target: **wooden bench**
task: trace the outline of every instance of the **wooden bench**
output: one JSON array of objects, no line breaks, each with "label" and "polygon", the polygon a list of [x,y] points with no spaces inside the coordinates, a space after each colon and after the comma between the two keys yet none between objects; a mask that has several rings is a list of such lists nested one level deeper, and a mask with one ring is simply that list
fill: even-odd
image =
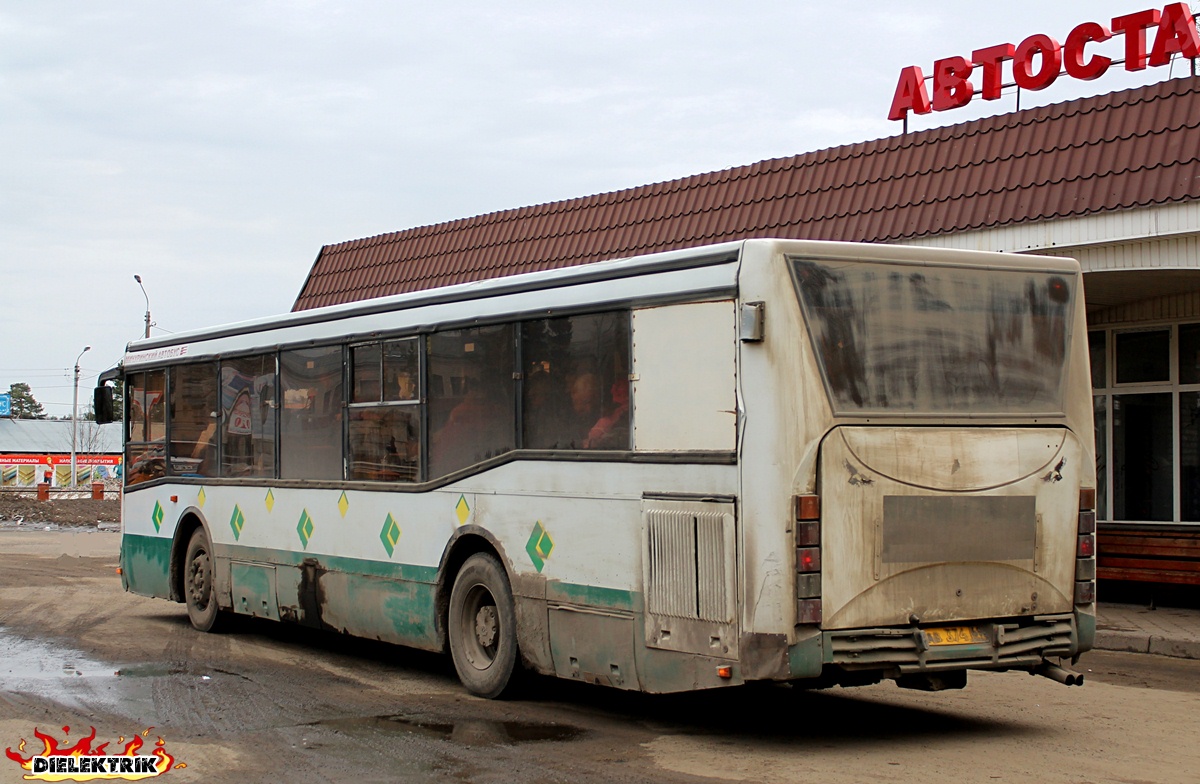
[{"label": "wooden bench", "polygon": [[1100,530],[1097,535],[1097,576],[1101,579],[1192,585],[1200,585],[1200,530],[1194,531],[1175,528],[1170,530]]}]

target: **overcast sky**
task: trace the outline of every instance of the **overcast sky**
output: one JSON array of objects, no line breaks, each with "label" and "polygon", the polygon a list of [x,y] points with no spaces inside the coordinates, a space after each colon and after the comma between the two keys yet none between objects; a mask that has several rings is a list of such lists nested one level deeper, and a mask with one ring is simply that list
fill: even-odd
[{"label": "overcast sky", "polygon": [[[53,416],[71,412],[71,367],[84,346],[80,400],[87,401],[97,373],[117,363],[127,342],[142,335],[145,301],[132,275],[143,276],[157,335],[287,312],[322,245],[498,210],[603,192],[891,135],[901,130],[886,118],[901,67],[918,64],[929,75],[934,60],[1045,32],[1061,42],[1076,24],[1163,6],[1139,0],[843,3],[821,2],[382,2],[71,2],[0,0],[0,251],[0,392],[23,380]],[[1050,90],[1022,95],[1023,106],[1067,100],[1161,80],[1173,75],[1164,67],[1130,74],[1116,67],[1094,83],[1061,78]],[[1010,97],[910,120],[910,131],[1015,108]],[[1094,51],[1120,58],[1123,42],[1115,38]]]}]

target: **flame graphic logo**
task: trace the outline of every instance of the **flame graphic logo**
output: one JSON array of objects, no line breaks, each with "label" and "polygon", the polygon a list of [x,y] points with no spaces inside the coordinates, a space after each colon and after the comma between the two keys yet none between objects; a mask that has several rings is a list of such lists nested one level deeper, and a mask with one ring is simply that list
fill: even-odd
[{"label": "flame graphic logo", "polygon": [[[34,728],[34,736],[43,742],[42,752],[25,758],[26,742],[22,737],[16,752],[11,748],[6,748],[6,756],[26,770],[23,779],[54,782],[67,781],[119,780],[136,781],[159,776],[172,770],[186,768],[186,763],[179,762],[165,750],[165,740],[159,736],[149,754],[138,754],[153,727],[147,729],[127,742],[123,735],[116,743],[125,745],[121,753],[108,753],[108,741],[93,748],[97,730],[91,726],[90,733],[68,748],[62,748],[57,739]],[[62,729],[64,736],[69,735],[71,729],[66,725]]]}]

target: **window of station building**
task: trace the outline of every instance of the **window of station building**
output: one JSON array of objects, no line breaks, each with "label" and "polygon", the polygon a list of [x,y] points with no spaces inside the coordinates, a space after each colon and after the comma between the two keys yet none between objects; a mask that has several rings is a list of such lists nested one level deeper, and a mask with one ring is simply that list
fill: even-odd
[{"label": "window of station building", "polygon": [[1200,521],[1200,391],[1180,392],[1180,472],[1181,520],[1186,521]]},{"label": "window of station building", "polygon": [[1138,329],[1116,328],[1089,332],[1093,375],[1098,519],[1119,522],[1200,522],[1200,323],[1182,323]]},{"label": "window of station building", "polygon": [[1107,333],[1103,331],[1088,332],[1088,340],[1091,370],[1092,387],[1096,389],[1107,387]]},{"label": "window of station building", "polygon": [[317,479],[335,480],[343,478],[342,440],[345,394],[343,378],[344,363],[342,346],[333,346],[282,351],[279,358],[281,397],[279,458],[281,479]]},{"label": "window of station building", "polygon": [[276,415],[278,407],[275,354],[269,354],[222,361],[220,370],[221,434],[221,477],[269,478],[275,476],[275,455]]},{"label": "window of station building", "polygon": [[420,474],[421,442],[421,417],[419,392],[420,346],[416,338],[351,346],[352,403],[349,409],[348,442],[348,479],[416,482]]},{"label": "window of station building", "polygon": [[1178,363],[1180,384],[1200,384],[1200,324],[1186,324],[1178,326],[1178,336],[1179,354]]},{"label": "window of station building", "polygon": [[215,362],[175,366],[169,369],[169,404],[168,411],[170,442],[168,453],[170,473],[175,475],[209,477],[217,475],[218,423],[217,390],[217,366]]},{"label": "window of station building", "polygon": [[516,438],[516,411],[514,403],[514,327],[508,324],[437,332],[427,337],[428,377],[429,477],[442,476],[514,449]]},{"label": "window of station building", "polygon": [[1094,434],[1096,446],[1097,506],[1096,510],[1098,519],[1108,520],[1107,455],[1106,449],[1108,396],[1102,392],[1108,385],[1107,374],[1108,364],[1107,360],[1108,332],[1101,330],[1088,332],[1088,339],[1092,386],[1094,392],[1099,392],[1093,398]]},{"label": "window of station building", "polygon": [[609,449],[624,450],[630,448],[630,316],[628,311],[545,319],[523,323],[521,327],[523,375],[522,396],[522,447],[529,449]]},{"label": "window of station building", "polygon": [[1171,521],[1174,515],[1173,447],[1172,428],[1172,393],[1113,395],[1112,450],[1114,467],[1113,506],[1115,519],[1137,521]]},{"label": "window of station building", "polygon": [[1170,381],[1170,362],[1171,332],[1168,328],[1142,331],[1120,332],[1115,333],[1115,384],[1161,383]]},{"label": "window of station building", "polygon": [[166,373],[163,369],[144,372],[130,373],[124,381],[127,431],[124,467],[127,485],[133,485],[165,475],[166,390]]},{"label": "window of station building", "polygon": [[1096,513],[1099,520],[1108,520],[1108,488],[1107,451],[1105,447],[1107,434],[1107,415],[1108,397],[1104,395],[1095,395],[1093,399],[1094,433],[1096,448],[1096,481],[1097,499]]}]

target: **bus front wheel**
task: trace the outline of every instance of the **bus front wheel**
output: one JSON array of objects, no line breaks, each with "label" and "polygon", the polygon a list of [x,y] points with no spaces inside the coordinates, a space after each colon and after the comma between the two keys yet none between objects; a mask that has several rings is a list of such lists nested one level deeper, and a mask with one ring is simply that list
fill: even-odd
[{"label": "bus front wheel", "polygon": [[211,542],[205,530],[201,527],[196,529],[192,534],[187,547],[184,564],[183,590],[189,619],[196,629],[207,632],[218,630],[220,615],[213,580],[214,571]]},{"label": "bus front wheel", "polygon": [[500,697],[513,684],[518,659],[514,599],[504,568],[493,555],[478,552],[468,558],[456,577],[450,597],[448,632],[451,653],[459,679],[470,692],[489,699]]}]

